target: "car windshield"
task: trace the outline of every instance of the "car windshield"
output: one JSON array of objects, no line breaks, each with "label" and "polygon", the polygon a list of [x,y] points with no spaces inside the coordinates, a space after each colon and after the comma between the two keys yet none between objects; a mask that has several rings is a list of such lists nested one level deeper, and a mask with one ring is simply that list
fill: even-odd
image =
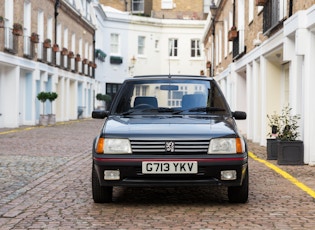
[{"label": "car windshield", "polygon": [[193,79],[148,79],[150,80],[138,79],[140,80],[127,81],[121,88],[116,101],[111,110],[113,114],[124,115],[122,116],[133,115],[154,115],[169,114],[183,115],[187,114],[194,115],[204,114],[219,115],[226,115],[230,113],[229,108],[220,90],[214,81]]}]

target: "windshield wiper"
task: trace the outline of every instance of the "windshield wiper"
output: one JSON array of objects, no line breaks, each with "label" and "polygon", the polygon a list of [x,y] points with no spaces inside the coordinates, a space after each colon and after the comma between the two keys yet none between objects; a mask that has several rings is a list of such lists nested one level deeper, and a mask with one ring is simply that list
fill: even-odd
[{"label": "windshield wiper", "polygon": [[142,112],[146,114],[150,114],[151,112],[154,113],[154,112],[161,113],[166,113],[168,112],[173,113],[174,111],[174,109],[173,108],[159,107],[161,108],[156,108],[140,109],[142,110],[136,109],[131,109],[127,111],[120,114],[120,115],[125,116],[129,115],[137,111],[138,112],[137,115],[141,115],[142,113]]},{"label": "windshield wiper", "polygon": [[225,109],[216,107],[196,107],[194,108],[187,109],[185,110],[175,111],[174,114],[179,114],[186,111],[191,112],[213,112],[222,111],[226,111]]},{"label": "windshield wiper", "polygon": [[187,111],[192,112],[212,112],[221,111],[225,111],[225,109],[216,107],[195,107],[197,108],[192,108]]}]

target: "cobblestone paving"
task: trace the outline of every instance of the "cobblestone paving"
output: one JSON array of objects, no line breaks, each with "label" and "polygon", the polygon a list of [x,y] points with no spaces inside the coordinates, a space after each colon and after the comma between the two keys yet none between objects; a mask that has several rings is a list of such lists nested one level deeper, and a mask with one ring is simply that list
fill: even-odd
[{"label": "cobblestone paving", "polygon": [[[195,188],[123,188],[119,187],[114,189],[114,202],[110,204],[94,204],[91,195],[91,160],[90,151],[94,136],[99,132],[102,120],[81,120],[44,128],[30,128],[24,127],[14,132],[2,134],[8,129],[0,129],[0,229],[174,229],[302,229],[314,229],[315,223],[315,206],[314,199],[299,188],[263,164],[250,158],[250,189],[249,202],[245,204],[232,204],[228,202],[226,188],[201,187]],[[315,191],[314,179],[315,167],[306,166],[280,166],[285,170]],[[266,159],[265,148],[249,142],[249,149],[262,159]],[[275,164],[275,161],[268,161]]]}]

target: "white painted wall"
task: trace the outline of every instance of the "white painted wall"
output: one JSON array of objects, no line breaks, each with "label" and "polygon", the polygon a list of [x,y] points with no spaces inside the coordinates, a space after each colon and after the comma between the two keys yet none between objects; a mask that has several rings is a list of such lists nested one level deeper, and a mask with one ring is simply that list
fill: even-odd
[{"label": "white painted wall", "polygon": [[[202,34],[205,22],[194,20],[166,20],[135,16],[107,7],[103,7],[101,12],[99,5],[95,6],[98,22],[96,34],[96,49],[101,48],[107,55],[105,63],[98,62],[98,67],[96,70],[96,79],[101,82],[100,86],[105,93],[105,83],[122,83],[124,79],[137,75],[164,74],[188,74],[199,75],[201,70],[206,71],[204,68],[205,64],[203,50],[203,44],[200,43],[201,58],[192,59],[190,56],[190,43],[191,39],[201,39]],[[109,63],[110,53],[110,33],[115,33],[120,34],[121,55],[123,58],[123,63],[119,65],[114,65]],[[177,38],[179,42],[178,47],[178,57],[170,59],[168,54],[169,38]],[[145,36],[145,51],[144,55],[138,55],[138,36]],[[133,57],[137,58],[134,66],[130,63]],[[158,48],[154,47],[157,40],[158,42]]]}]

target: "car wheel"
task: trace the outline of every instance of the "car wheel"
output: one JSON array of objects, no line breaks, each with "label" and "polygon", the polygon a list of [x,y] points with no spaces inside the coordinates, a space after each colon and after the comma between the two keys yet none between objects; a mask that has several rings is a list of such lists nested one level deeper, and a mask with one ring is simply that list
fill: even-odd
[{"label": "car wheel", "polygon": [[112,200],[113,187],[109,186],[101,186],[99,182],[97,174],[94,166],[92,166],[92,191],[93,199],[95,203],[110,203]]},{"label": "car wheel", "polygon": [[228,187],[228,197],[230,202],[233,203],[246,203],[248,200],[249,181],[248,169],[247,167],[246,173],[241,186],[238,186]]}]

